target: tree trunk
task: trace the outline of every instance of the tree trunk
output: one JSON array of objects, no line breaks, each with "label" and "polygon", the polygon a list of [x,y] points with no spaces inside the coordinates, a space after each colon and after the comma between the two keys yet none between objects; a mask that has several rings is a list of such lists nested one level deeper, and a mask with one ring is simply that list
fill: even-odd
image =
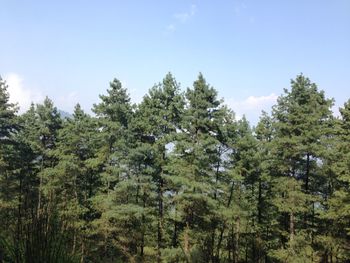
[{"label": "tree trunk", "polygon": [[309,193],[309,182],[310,166],[310,155],[308,152],[307,154],[306,167],[305,182],[305,189],[306,193]]},{"label": "tree trunk", "polygon": [[[172,245],[173,247],[177,247],[178,243],[177,230],[177,215],[176,202],[175,204],[175,211],[174,218],[175,216],[174,221],[174,230],[172,240]],[[175,196],[176,195],[179,193],[175,192]]]},{"label": "tree trunk", "polygon": [[262,185],[261,178],[259,178],[258,185],[258,223],[261,224],[262,220]]},{"label": "tree trunk", "polygon": [[22,220],[22,198],[22,178],[20,174],[19,185],[18,206],[17,224],[16,231],[16,240],[15,251],[16,259],[18,263],[21,262],[20,257],[21,259],[20,252],[20,244],[21,238]]},{"label": "tree trunk", "polygon": [[[225,228],[225,222],[224,222],[222,227],[220,231],[218,243],[217,248],[217,253],[216,251],[217,257],[219,257],[220,249],[221,251],[221,246],[223,238],[223,236]],[[234,186],[234,182],[233,180],[230,188],[230,193],[228,201],[226,207],[229,208],[231,204],[233,195]]]},{"label": "tree trunk", "polygon": [[38,197],[37,214],[37,218],[41,217],[40,216],[42,203],[42,190],[43,178],[42,171],[44,167],[44,156],[42,156],[40,171],[39,170],[40,176],[38,190]]},{"label": "tree trunk", "polygon": [[[212,223],[212,230],[210,254],[212,262],[216,262],[219,261],[219,249],[215,255],[215,236],[217,225],[213,220]],[[217,187],[219,179],[219,173],[221,160],[219,157],[218,160],[216,164],[216,168],[215,185],[214,200],[217,200],[217,193],[218,187]],[[219,145],[219,149],[218,151],[220,156],[221,154],[221,148]]]},{"label": "tree trunk", "polygon": [[80,263],[84,263],[85,248],[84,238],[82,239],[81,248],[81,254]]},{"label": "tree trunk", "polygon": [[[141,224],[142,232],[140,252],[141,260],[143,263],[144,254],[145,238],[145,217],[144,212],[143,210],[142,216],[142,220]],[[143,195],[143,199],[142,197],[143,205],[143,209],[145,209],[146,205],[146,197],[144,192]]]},{"label": "tree trunk", "polygon": [[294,213],[292,212],[290,212],[290,241],[292,242],[294,239]]},{"label": "tree trunk", "polygon": [[184,233],[184,251],[187,258],[188,258],[190,249],[189,238],[189,223],[187,220],[186,225]]},{"label": "tree trunk", "polygon": [[76,248],[77,235],[75,230],[74,229],[73,237],[73,241],[72,252],[71,252],[74,256]]},{"label": "tree trunk", "polygon": [[159,263],[162,261],[161,258],[161,250],[163,247],[163,180],[161,177],[160,180],[158,190],[158,227],[157,246],[157,252],[158,256],[157,261]]},{"label": "tree trunk", "polygon": [[234,261],[235,263],[239,262],[239,246],[240,230],[240,219],[238,216],[236,224],[235,242]]}]

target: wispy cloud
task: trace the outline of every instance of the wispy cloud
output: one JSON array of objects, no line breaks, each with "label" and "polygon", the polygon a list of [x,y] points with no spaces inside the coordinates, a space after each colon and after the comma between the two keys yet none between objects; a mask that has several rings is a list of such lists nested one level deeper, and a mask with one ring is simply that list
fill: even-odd
[{"label": "wispy cloud", "polygon": [[256,18],[251,12],[251,10],[249,10],[248,5],[247,5],[245,0],[237,0],[234,5],[234,7],[233,11],[235,16],[238,17],[244,21],[249,23],[251,24],[255,24],[256,20]]},{"label": "wispy cloud", "polygon": [[234,7],[234,11],[235,15],[240,15],[243,10],[246,9],[247,9],[247,4],[246,6],[245,1],[241,0],[240,1],[236,1]]},{"label": "wispy cloud", "polygon": [[232,99],[227,100],[227,102],[228,106],[232,108],[236,114],[237,118],[241,118],[244,114],[250,122],[251,121],[254,125],[258,120],[262,110],[269,112],[270,111],[272,106],[276,103],[278,96],[274,93],[269,94],[271,95],[261,96],[249,96],[249,97],[245,99],[240,101]]},{"label": "wispy cloud", "polygon": [[176,30],[176,26],[173,24],[169,24],[166,29],[168,32],[174,32]]},{"label": "wispy cloud", "polygon": [[173,22],[166,26],[166,33],[168,34],[173,32],[176,31],[177,28],[179,24],[186,24],[190,19],[196,15],[197,11],[197,6],[193,4],[192,4],[189,9],[189,10],[185,12],[175,13],[173,15]]},{"label": "wispy cloud", "polygon": [[14,73],[10,73],[3,76],[6,81],[8,86],[8,90],[10,97],[10,102],[14,103],[18,103],[20,108],[19,111],[21,113],[25,112],[30,106],[31,102],[37,103],[43,100],[44,96],[43,95],[40,91],[26,88],[23,84],[23,80],[18,74]]},{"label": "wispy cloud", "polygon": [[174,17],[178,22],[185,23],[192,17],[196,14],[197,9],[196,5],[192,4],[194,5],[191,5],[191,7],[189,11],[180,13],[177,13],[173,15]]},{"label": "wispy cloud", "polygon": [[250,16],[249,19],[250,24],[255,24],[255,17],[254,16]]}]

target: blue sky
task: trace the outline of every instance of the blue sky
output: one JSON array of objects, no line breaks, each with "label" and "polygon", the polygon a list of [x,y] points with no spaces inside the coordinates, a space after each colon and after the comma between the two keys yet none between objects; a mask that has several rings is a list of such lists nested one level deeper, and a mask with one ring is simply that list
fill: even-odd
[{"label": "blue sky", "polygon": [[19,101],[23,112],[32,100],[38,102],[48,95],[59,108],[70,112],[78,101],[89,113],[92,104],[99,101],[98,94],[105,93],[110,80],[116,77],[128,88],[133,100],[137,103],[154,83],[161,81],[167,72],[171,71],[184,89],[192,85],[199,72],[203,73],[209,83],[217,89],[219,93],[240,117],[244,112],[252,123],[256,123],[261,110],[268,110],[285,88],[289,87],[290,79],[302,72],[323,89],[328,97],[335,97],[337,107],[341,106],[350,96],[350,0],[282,0],[180,1],[151,1],[82,1],[34,1],[0,0],[1,39],[0,44],[0,75],[7,80],[12,100]]}]

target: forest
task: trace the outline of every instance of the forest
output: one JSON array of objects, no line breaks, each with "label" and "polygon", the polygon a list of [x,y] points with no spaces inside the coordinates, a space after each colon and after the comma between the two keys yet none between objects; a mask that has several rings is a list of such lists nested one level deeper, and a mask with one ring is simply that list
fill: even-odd
[{"label": "forest", "polygon": [[226,263],[255,262],[259,263],[350,262],[350,99],[339,110],[339,117],[332,113],[334,102],[308,78],[300,73],[290,83],[290,88],[284,89],[270,113],[262,112],[259,122],[253,127],[245,117],[238,119],[233,111],[218,96],[217,90],[208,83],[201,73],[191,86],[184,90],[169,72],[160,83],[153,85],[139,104],[132,103],[127,91],[117,79],[111,81],[105,95],[101,95],[92,109],[93,114],[87,114],[78,103],[71,117],[62,117],[58,109],[48,97],[40,104],[34,104],[23,114],[18,114],[18,105],[10,103],[7,82],[0,78],[0,263],[44,263],[181,262],[190,263],[199,262]]}]

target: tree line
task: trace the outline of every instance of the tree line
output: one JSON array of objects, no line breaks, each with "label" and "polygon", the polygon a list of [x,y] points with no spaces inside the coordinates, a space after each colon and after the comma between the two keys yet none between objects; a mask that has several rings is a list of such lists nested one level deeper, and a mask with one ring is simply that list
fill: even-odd
[{"label": "tree line", "polygon": [[99,97],[99,103],[93,105],[94,116],[87,115],[77,103],[72,117],[62,118],[51,100],[47,98],[40,104],[32,104],[28,111],[20,115],[16,104],[10,103],[6,82],[0,78],[0,262],[28,263],[149,262],[259,262],[350,262],[350,100],[341,108],[339,118],[332,114],[333,99],[326,98],[324,92],[302,74],[291,81],[291,86],[279,97],[270,114],[263,112],[256,127],[252,127],[245,118],[237,120],[234,113],[218,97],[217,91],[200,74],[191,87],[184,91],[169,72],[162,81],[152,87],[139,104],[132,104],[127,91],[116,78],[111,82],[106,94]]}]

